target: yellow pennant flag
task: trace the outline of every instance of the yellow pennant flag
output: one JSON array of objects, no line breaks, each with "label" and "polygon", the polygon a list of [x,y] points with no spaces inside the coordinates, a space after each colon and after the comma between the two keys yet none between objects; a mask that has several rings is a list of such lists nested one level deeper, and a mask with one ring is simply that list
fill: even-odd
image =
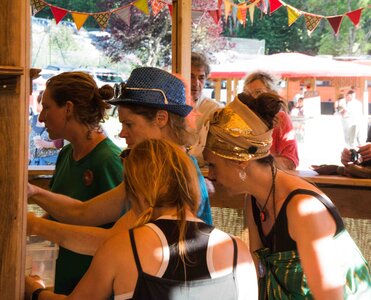
[{"label": "yellow pennant flag", "polygon": [[288,26],[291,26],[302,14],[302,12],[290,6],[287,6],[288,20]]},{"label": "yellow pennant flag", "polygon": [[148,15],[149,13],[149,9],[147,0],[137,0],[133,5],[137,8],[143,12]]},{"label": "yellow pennant flag", "polygon": [[224,3],[225,15],[225,19],[227,20],[229,15],[231,11],[231,2],[230,2],[227,0],[225,0]]},{"label": "yellow pennant flag", "polygon": [[88,14],[74,13],[71,12],[71,14],[73,18],[75,24],[78,30],[83,26],[89,15]]},{"label": "yellow pennant flag", "polygon": [[251,24],[253,24],[254,18],[255,4],[253,3],[249,5],[249,14],[251,22]]}]

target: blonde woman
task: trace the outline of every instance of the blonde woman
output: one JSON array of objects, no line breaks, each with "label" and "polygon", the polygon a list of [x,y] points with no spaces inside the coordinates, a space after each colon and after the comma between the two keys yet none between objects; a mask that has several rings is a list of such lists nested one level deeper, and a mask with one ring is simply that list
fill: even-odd
[{"label": "blonde woman", "polygon": [[106,299],[110,296],[113,288],[116,300],[129,299],[213,299],[257,299],[257,285],[253,261],[246,245],[239,238],[232,237],[197,218],[200,196],[197,174],[194,164],[186,153],[177,145],[165,140],[149,139],[135,145],[125,159],[124,184],[127,199],[139,217],[134,228],[120,233],[107,240],[96,254],[89,270],[72,293],[68,296],[57,295],[47,290],[34,278],[28,277],[26,281],[27,296],[33,294],[34,298],[42,300],[51,299]]}]

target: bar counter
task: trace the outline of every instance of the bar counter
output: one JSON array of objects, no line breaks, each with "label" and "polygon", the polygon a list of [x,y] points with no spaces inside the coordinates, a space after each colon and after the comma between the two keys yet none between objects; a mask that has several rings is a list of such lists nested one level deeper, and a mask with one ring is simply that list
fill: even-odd
[{"label": "bar counter", "polygon": [[[343,217],[358,219],[371,219],[371,179],[362,179],[331,175],[319,175],[315,171],[309,170],[299,170],[295,171],[290,171],[289,173],[299,176],[314,184],[328,196],[337,207]],[[216,207],[241,208],[245,206],[245,201],[243,195],[236,196],[232,197],[225,192],[222,188],[216,186],[215,193],[210,195],[211,206]],[[208,171],[205,167],[201,170],[203,174],[207,179]]]}]

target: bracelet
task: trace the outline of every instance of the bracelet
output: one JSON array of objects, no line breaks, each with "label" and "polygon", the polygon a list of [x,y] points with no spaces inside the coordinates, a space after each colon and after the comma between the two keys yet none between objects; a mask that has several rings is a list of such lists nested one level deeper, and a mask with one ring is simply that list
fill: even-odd
[{"label": "bracelet", "polygon": [[32,293],[31,300],[38,300],[40,293],[46,290],[46,288],[39,288],[37,289]]}]

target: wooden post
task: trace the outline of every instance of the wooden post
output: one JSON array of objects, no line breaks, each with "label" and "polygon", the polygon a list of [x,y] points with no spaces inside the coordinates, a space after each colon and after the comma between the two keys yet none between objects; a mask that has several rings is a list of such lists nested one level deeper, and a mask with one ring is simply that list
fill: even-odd
[{"label": "wooden post", "polygon": [[29,0],[0,0],[0,87],[0,186],[1,197],[0,216],[0,299],[24,299],[24,269],[26,222],[26,195],[28,151],[28,103],[30,92],[29,70],[30,30],[30,5]]},{"label": "wooden post", "polygon": [[191,13],[192,1],[186,0],[173,0],[172,3],[173,7],[172,20],[172,72],[177,73],[183,76],[188,85],[190,84],[191,60]]},{"label": "wooden post", "polygon": [[228,78],[226,80],[226,102],[228,103],[232,101],[232,79]]}]

